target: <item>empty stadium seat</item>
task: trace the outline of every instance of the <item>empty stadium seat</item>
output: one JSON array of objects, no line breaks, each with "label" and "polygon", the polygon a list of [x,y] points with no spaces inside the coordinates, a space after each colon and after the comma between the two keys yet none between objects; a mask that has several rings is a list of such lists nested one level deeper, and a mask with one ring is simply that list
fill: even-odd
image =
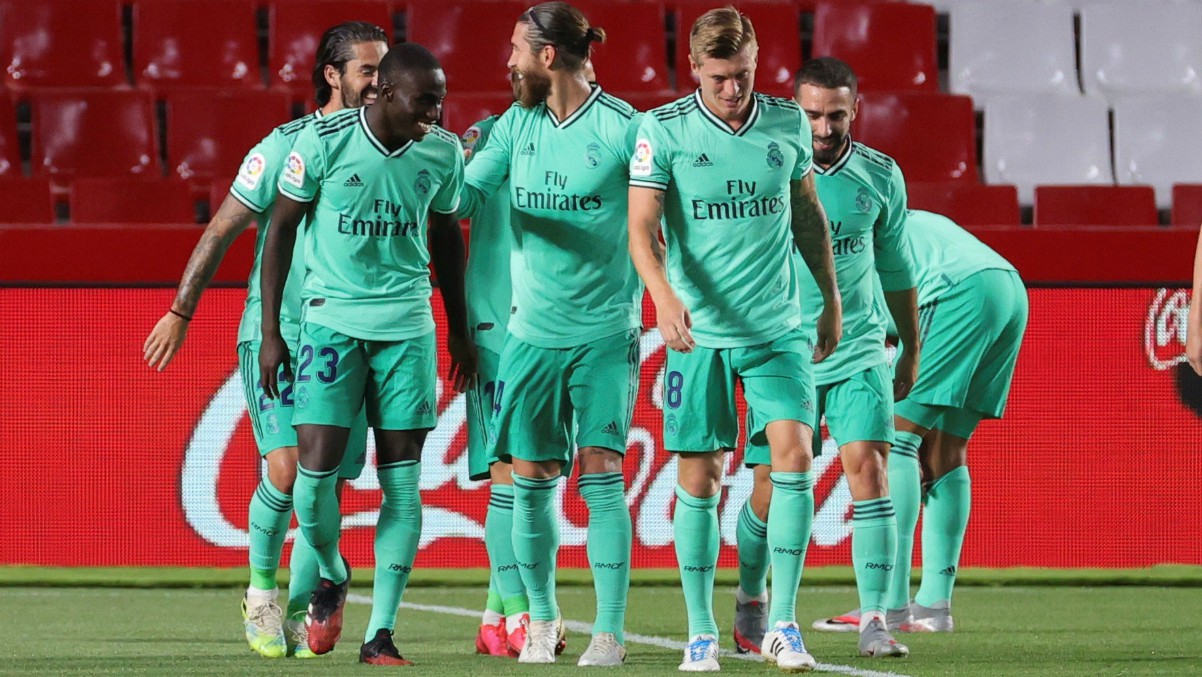
[{"label": "empty stadium seat", "polygon": [[1034,225],[1073,226],[1109,225],[1122,226],[1158,226],[1158,217],[1153,189],[1147,186],[1039,186],[1035,187]]},{"label": "empty stadium seat", "polygon": [[625,101],[638,110],[644,112],[676,100],[686,95],[681,93],[677,93],[655,92],[651,93],[639,92],[615,92],[615,96]]},{"label": "empty stadium seat", "polygon": [[1168,2],[1164,0],[1149,0],[1137,3],[1120,2],[1085,6],[1081,11],[1081,57],[1082,79],[1086,93],[1104,95],[1113,102],[1126,95],[1154,92],[1202,94],[1202,4]]},{"label": "empty stadium seat", "polygon": [[949,81],[952,92],[972,95],[980,107],[988,96],[1002,94],[1079,94],[1076,72],[1074,21],[1073,9],[1068,5],[1056,3],[974,1],[956,3],[950,14]]},{"label": "empty stadium seat", "polygon": [[976,149],[976,122],[972,100],[965,96],[920,92],[865,92],[861,97],[853,136],[859,141],[882,151],[897,160],[908,181],[934,181],[961,180],[975,183],[978,179]]},{"label": "empty stadium seat", "polygon": [[444,101],[442,126],[460,136],[472,125],[490,115],[501,115],[513,104],[513,98],[511,93],[471,93],[463,94],[451,92]]},{"label": "empty stadium seat", "polygon": [[69,2],[39,2],[31,0],[4,0],[0,5],[0,55],[4,68],[3,80],[6,86],[15,89],[74,86],[109,87],[126,84],[121,18],[122,8],[120,0],[76,0]]},{"label": "empty stadium seat", "polygon": [[1017,185],[1021,204],[1031,204],[1035,184],[1083,184],[1108,185],[1113,183],[1110,154],[1109,112],[1105,101],[1091,97],[994,97],[986,103],[984,117],[984,175],[987,183]]},{"label": "empty stadium seat", "polygon": [[816,6],[812,53],[814,57],[833,56],[848,62],[857,73],[861,90],[911,90],[936,91],[938,87],[936,48],[936,19],[933,7],[896,2],[848,2],[836,0],[825,0]]},{"label": "empty stadium seat", "polygon": [[446,74],[450,93],[479,91],[512,92],[507,65],[510,54],[510,40],[517,20],[530,5],[509,0],[450,0],[436,3],[421,2],[410,5],[407,12],[407,39],[420,43],[430,49],[440,61]]},{"label": "empty stadium seat", "polygon": [[237,90],[198,90],[172,93],[166,97],[167,155],[169,171],[183,179],[206,183],[215,179],[227,184],[236,174],[239,164],[249,150],[275,127],[289,120],[290,106],[288,94],[279,91]]},{"label": "empty stadium seat", "polygon": [[73,223],[145,223],[186,224],[195,222],[195,209],[191,190],[187,182],[176,179],[123,178],[93,178],[77,179],[71,183],[69,197],[70,218]]},{"label": "empty stadium seat", "polygon": [[61,182],[77,177],[98,176],[119,176],[137,174],[159,176],[160,171],[155,130],[153,102],[149,92],[136,91],[76,90],[39,92],[31,98],[32,120],[32,152],[31,163],[33,172]]},{"label": "empty stadium seat", "polygon": [[1172,203],[1170,224],[1180,226],[1199,227],[1202,223],[1202,184],[1177,184],[1172,187]]},{"label": "empty stadium seat", "polygon": [[0,181],[0,204],[4,205],[0,212],[0,223],[11,224],[22,224],[39,223],[50,224],[55,222],[54,205],[51,187],[49,179],[41,177],[30,178],[22,177],[2,177]]},{"label": "empty stadium seat", "polygon": [[1176,183],[1202,183],[1202,99],[1178,96],[1174,97],[1144,97],[1117,101],[1114,105],[1114,165],[1117,184],[1150,184],[1155,188],[1159,207],[1167,209],[1170,205],[1172,185]]},{"label": "empty stadium seat", "polygon": [[138,84],[161,90],[182,87],[262,87],[258,53],[258,42],[254,4],[242,0],[139,0],[133,7],[133,55],[135,79]]},{"label": "empty stadium seat", "polygon": [[21,162],[19,152],[19,144],[16,125],[16,115],[11,102],[7,97],[0,95],[0,177],[8,175],[21,175]]},{"label": "empty stadium seat", "polygon": [[667,59],[667,42],[664,5],[657,0],[638,0],[623,2],[594,1],[577,4],[591,24],[607,30],[605,43],[593,43],[594,67],[599,84],[611,91],[639,90],[662,91],[671,89]]},{"label": "empty stadium seat", "polygon": [[[784,97],[792,97],[793,74],[801,63],[800,13],[798,5],[787,0],[766,0],[753,3],[745,3],[738,8],[752,20],[756,32],[759,49],[755,87],[759,91]],[[703,13],[719,5],[707,0],[678,0],[676,15],[676,84],[679,91],[690,91],[698,85],[692,76],[689,61],[689,36],[692,25]]]},{"label": "empty stadium seat", "polygon": [[942,214],[963,226],[1002,225],[1021,225],[1021,220],[1016,187],[1005,185],[986,185],[956,181],[944,182],[911,182],[907,181],[908,207]]},{"label": "empty stadium seat", "polygon": [[[289,89],[299,98],[311,99],[313,71],[316,51],[322,36],[327,29],[339,23],[355,20],[374,24],[385,30],[391,41],[393,30],[390,3],[379,0],[276,0],[269,5],[268,38],[269,52],[268,62],[271,83]],[[423,42],[411,35],[410,39]]]}]

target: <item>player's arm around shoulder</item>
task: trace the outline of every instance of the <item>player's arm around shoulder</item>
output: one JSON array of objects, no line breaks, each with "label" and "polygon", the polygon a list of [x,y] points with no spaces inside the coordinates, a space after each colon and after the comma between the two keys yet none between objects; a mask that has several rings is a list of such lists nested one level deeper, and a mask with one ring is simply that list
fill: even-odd
[{"label": "player's arm around shoulder", "polygon": [[[521,111],[520,106],[513,106],[497,119],[490,118],[473,126],[481,134],[468,157],[469,161],[464,173],[458,212],[458,218],[469,219],[477,215],[487,200],[496,192],[509,176],[514,122]],[[488,121],[487,129],[481,126]]]}]

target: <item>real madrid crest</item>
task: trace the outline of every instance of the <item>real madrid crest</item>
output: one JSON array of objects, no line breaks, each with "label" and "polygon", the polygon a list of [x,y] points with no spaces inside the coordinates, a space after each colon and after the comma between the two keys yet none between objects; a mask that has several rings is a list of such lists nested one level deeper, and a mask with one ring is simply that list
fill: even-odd
[{"label": "real madrid crest", "polygon": [[419,171],[414,183],[414,187],[417,192],[424,195],[429,193],[432,186],[430,175],[428,171],[424,169]]},{"label": "real madrid crest", "polygon": [[766,160],[769,166],[775,169],[779,169],[783,167],[784,161],[783,153],[782,153],[778,144],[772,141],[768,146]]},{"label": "real madrid crest", "polygon": [[596,168],[600,166],[601,162],[601,147],[596,143],[591,143],[586,147],[585,159],[585,163],[588,168]]}]

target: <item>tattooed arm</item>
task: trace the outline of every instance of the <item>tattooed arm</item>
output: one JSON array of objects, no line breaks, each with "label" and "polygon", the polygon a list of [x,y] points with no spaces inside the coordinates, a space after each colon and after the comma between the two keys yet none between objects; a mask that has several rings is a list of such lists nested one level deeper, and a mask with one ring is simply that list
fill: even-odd
[{"label": "tattooed arm", "polygon": [[793,180],[790,185],[792,229],[794,240],[822,295],[824,307],[817,325],[817,343],[813,360],[818,363],[833,353],[842,336],[841,297],[837,287],[831,241],[826,214],[817,196],[814,175],[810,172],[800,180]]}]

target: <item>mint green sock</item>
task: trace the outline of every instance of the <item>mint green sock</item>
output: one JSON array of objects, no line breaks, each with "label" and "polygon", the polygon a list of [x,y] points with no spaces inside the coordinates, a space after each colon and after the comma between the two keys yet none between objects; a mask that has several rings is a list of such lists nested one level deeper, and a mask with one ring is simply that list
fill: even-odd
[{"label": "mint green sock", "polygon": [[950,604],[959,560],[969,518],[971,503],[971,481],[967,466],[960,466],[935,481],[928,492],[924,515],[924,526],[922,535],[923,555],[922,578],[920,588],[915,598],[918,604],[929,607],[941,602]]},{"label": "mint green sock", "polygon": [[304,537],[303,530],[298,529],[295,537],[290,559],[290,573],[288,591],[287,616],[292,618],[296,613],[307,611],[312,591],[316,587],[319,577],[319,567],[315,551]]},{"label": "mint green sock", "polygon": [[420,540],[422,521],[422,508],[419,486],[421,467],[420,461],[401,461],[376,467],[383,495],[374,542],[375,568],[372,610],[364,642],[372,640],[380,629],[393,630],[399,605],[408,582]]},{"label": "mint green sock", "polygon": [[889,495],[881,498],[853,502],[852,557],[860,603],[861,613],[873,611],[885,612],[897,551],[897,522],[893,505]]},{"label": "mint green sock", "polygon": [[897,545],[895,563],[890,582],[890,589],[886,601],[887,609],[894,610],[906,608],[909,604],[914,535],[921,507],[921,472],[917,453],[923,439],[913,433],[898,431],[888,459],[888,477],[890,488],[890,495],[896,515],[897,533]]},{"label": "mint green sock", "polygon": [[558,608],[555,593],[555,570],[559,539],[558,521],[554,511],[556,490],[560,478],[538,479],[523,477],[514,473],[513,548],[523,584],[529,600],[531,620],[552,621],[558,617]]},{"label": "mint green sock", "polygon": [[618,472],[582,475],[578,481],[578,489],[589,510],[587,537],[587,555],[593,573],[597,610],[592,634],[612,632],[619,643],[624,643],[624,627],[630,579],[630,565],[632,538],[632,526],[630,512],[625,500],[623,475]]},{"label": "mint green sock", "polygon": [[490,499],[485,521],[485,544],[490,564],[490,586],[494,586],[499,600],[503,608],[490,609],[510,615],[509,606],[515,604],[516,598],[521,598],[524,607],[525,591],[514,551],[513,540],[514,490],[513,485],[492,484],[490,488]]},{"label": "mint green sock", "polygon": [[779,621],[796,622],[795,604],[814,518],[813,472],[771,472],[770,477],[773,487],[773,491],[767,526],[767,541],[773,573],[768,625],[770,631]]},{"label": "mint green sock", "polygon": [[276,577],[283,545],[293,510],[292,496],[277,490],[265,476],[252,496],[249,506],[249,559],[251,571],[250,587],[262,590],[276,589]]},{"label": "mint green sock", "polygon": [[720,543],[717,507],[720,501],[721,494],[705,498],[693,497],[678,485],[675,491],[677,499],[673,523],[675,547],[687,612],[690,638],[700,634],[708,634],[719,637],[712,606],[715,571],[719,553]]},{"label": "mint green sock", "polygon": [[764,593],[768,569],[767,524],[755,515],[749,499],[744,505],[739,515],[736,532],[740,589],[748,596],[757,597]]},{"label": "mint green sock", "polygon": [[340,536],[341,516],[336,491],[338,468],[323,472],[315,472],[308,470],[298,463],[298,471],[294,486],[294,506],[299,525],[309,543],[313,546],[319,567],[320,576],[335,583],[344,583],[348,574],[338,549]]}]

